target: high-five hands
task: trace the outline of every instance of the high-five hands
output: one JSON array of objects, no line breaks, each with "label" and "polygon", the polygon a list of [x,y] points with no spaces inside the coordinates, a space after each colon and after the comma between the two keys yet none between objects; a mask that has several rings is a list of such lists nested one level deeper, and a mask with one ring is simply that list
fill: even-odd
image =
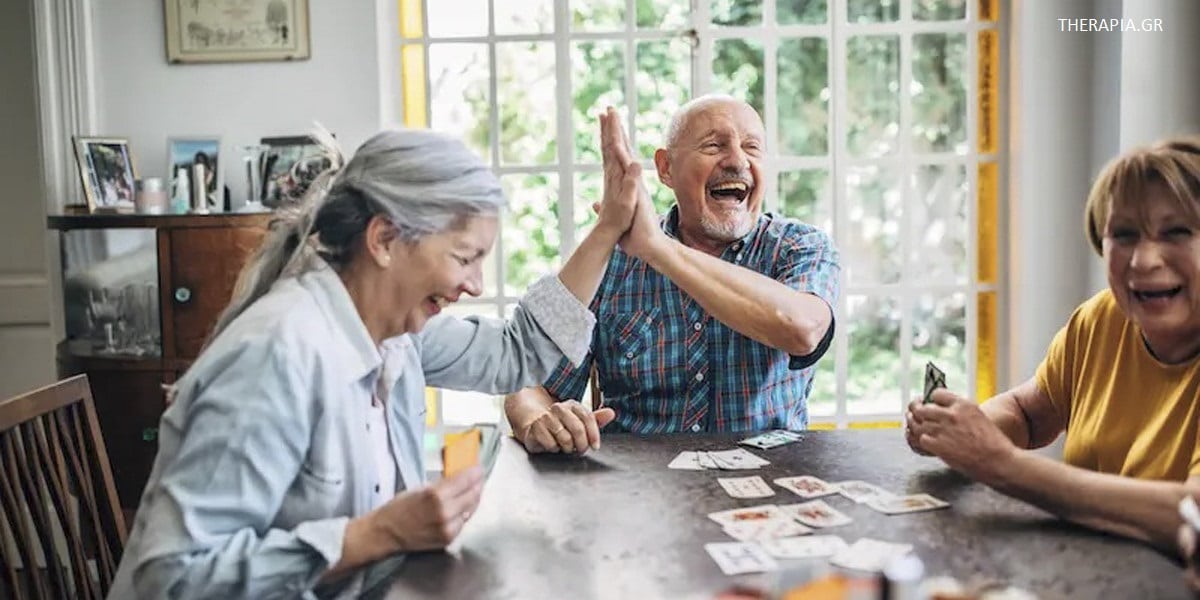
[{"label": "high-five hands", "polygon": [[[602,217],[605,206],[612,197],[622,197],[617,203],[624,208],[632,201],[636,209],[620,243],[623,250],[630,255],[645,259],[656,244],[661,242],[665,235],[660,228],[654,206],[642,180],[642,167],[633,157],[630,142],[619,115],[614,108],[608,107],[600,117],[601,131],[601,149],[604,177],[604,202],[592,206]],[[625,194],[633,194],[633,198],[625,198]]]}]

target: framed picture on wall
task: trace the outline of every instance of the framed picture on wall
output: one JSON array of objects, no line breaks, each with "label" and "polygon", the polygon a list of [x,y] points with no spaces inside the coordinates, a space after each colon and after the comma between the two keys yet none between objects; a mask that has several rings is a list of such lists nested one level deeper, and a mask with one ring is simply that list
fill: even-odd
[{"label": "framed picture on wall", "polygon": [[[207,204],[210,209],[222,210],[223,202],[219,191],[223,189],[223,163],[220,159],[220,149],[221,141],[219,136],[173,136],[168,139],[168,161],[173,196],[180,168],[186,168],[191,178],[194,165],[202,163],[205,167]],[[191,190],[185,190],[184,195],[188,194]]]},{"label": "framed picture on wall", "polygon": [[115,137],[91,137],[75,136],[73,139],[76,158],[88,210],[94,212],[132,211],[136,178],[136,172],[127,139]]},{"label": "framed picture on wall", "polygon": [[164,0],[165,32],[168,63],[191,63],[304,60],[310,58],[309,15],[308,0],[239,0],[233,3],[226,0]]}]

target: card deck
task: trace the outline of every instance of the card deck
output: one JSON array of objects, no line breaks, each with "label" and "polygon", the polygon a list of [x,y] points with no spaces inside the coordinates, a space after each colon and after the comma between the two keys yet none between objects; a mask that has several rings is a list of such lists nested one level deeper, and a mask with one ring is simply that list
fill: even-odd
[{"label": "card deck", "polygon": [[768,504],[709,513],[708,518],[723,526],[734,524],[752,522],[764,522],[772,520],[789,519],[788,515],[777,506],[772,504]]},{"label": "card deck", "polygon": [[479,459],[482,437],[479,428],[472,428],[464,432],[456,434],[446,434],[445,439],[445,445],[442,450],[443,476],[450,477],[474,465],[479,464]]},{"label": "card deck", "polygon": [[705,544],[705,549],[726,575],[732,575],[772,571],[778,569],[778,565],[773,558],[762,549],[758,544],[749,542],[722,542]]},{"label": "card deck", "polygon": [[723,470],[733,470],[756,469],[771,463],[742,448],[737,448],[731,450],[708,452],[708,456],[713,460],[718,467]]},{"label": "card deck", "polygon": [[760,541],[760,545],[767,553],[776,558],[785,559],[799,559],[831,556],[836,554],[848,547],[845,541],[838,536],[828,535],[811,535],[813,536],[793,537],[765,540]]},{"label": "card deck", "polygon": [[828,495],[833,494],[838,492],[838,488],[818,478],[811,476],[792,476],[773,480],[775,484],[788,490],[804,498],[815,498]]},{"label": "card deck", "polygon": [[873,498],[891,498],[895,495],[872,484],[866,482],[854,480],[838,482],[833,484],[841,495],[857,503],[862,503]]},{"label": "card deck", "polygon": [[750,476],[752,477],[732,478],[718,478],[718,482],[722,487],[731,497],[738,498],[759,498],[773,496],[775,493],[760,476]]},{"label": "card deck", "polygon": [[694,451],[683,451],[672,460],[668,465],[668,469],[685,470],[704,470],[704,467],[699,463],[698,456],[699,453]]},{"label": "card deck", "polygon": [[907,496],[886,498],[876,497],[868,499],[865,504],[876,511],[890,515],[926,511],[948,507],[949,503],[927,494],[916,494]]},{"label": "card deck", "polygon": [[806,535],[813,530],[780,513],[781,517],[759,521],[745,521],[726,524],[723,528],[726,534],[739,541],[758,541]]},{"label": "card deck", "polygon": [[945,375],[942,371],[931,362],[927,362],[925,371],[924,388],[923,405],[932,402],[931,395],[935,389],[946,388]]},{"label": "card deck", "polygon": [[746,445],[763,449],[768,449],[780,446],[800,440],[802,435],[794,432],[783,430],[773,430],[739,441],[739,444]]},{"label": "card deck", "polygon": [[833,556],[830,560],[831,564],[851,569],[867,571],[882,571],[890,561],[911,551],[913,546],[906,544],[900,544],[876,540],[868,538],[861,538],[853,544]]},{"label": "card deck", "polygon": [[809,502],[779,506],[779,509],[805,525],[817,528],[823,528],[844,525],[852,522],[851,518],[831,507],[822,500],[814,500]]}]

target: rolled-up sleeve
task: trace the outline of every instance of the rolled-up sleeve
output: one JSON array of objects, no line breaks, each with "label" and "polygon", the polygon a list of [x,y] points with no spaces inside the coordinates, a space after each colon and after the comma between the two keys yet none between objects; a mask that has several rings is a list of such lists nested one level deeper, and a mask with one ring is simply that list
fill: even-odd
[{"label": "rolled-up sleeve", "polygon": [[309,596],[323,573],[340,558],[347,517],[307,521],[287,531],[271,525],[307,454],[314,422],[319,417],[310,384],[312,363],[288,344],[265,340],[242,344],[223,358],[228,363],[211,382],[184,380],[181,394],[191,395],[164,416],[161,438],[164,445],[178,445],[173,461],[155,466],[165,470],[147,493],[141,510],[146,512],[137,544],[131,544],[132,576],[137,598],[292,598]]},{"label": "rolled-up sleeve", "polygon": [[569,292],[556,276],[546,276],[534,283],[507,320],[472,317],[461,319],[448,316],[432,319],[419,335],[420,354],[427,383],[432,386],[497,394],[507,393],[543,382],[550,371],[564,356],[576,364],[581,363],[587,355],[595,322],[593,314]]}]

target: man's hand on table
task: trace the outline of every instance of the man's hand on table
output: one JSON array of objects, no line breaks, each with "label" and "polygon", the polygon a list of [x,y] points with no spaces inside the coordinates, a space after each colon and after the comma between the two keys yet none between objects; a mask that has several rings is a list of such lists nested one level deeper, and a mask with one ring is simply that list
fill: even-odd
[{"label": "man's hand on table", "polygon": [[601,408],[593,412],[574,399],[554,403],[518,432],[518,437],[529,453],[572,453],[582,455],[590,449],[598,449],[600,445],[600,428],[606,425],[615,418],[615,412],[610,408]]}]

